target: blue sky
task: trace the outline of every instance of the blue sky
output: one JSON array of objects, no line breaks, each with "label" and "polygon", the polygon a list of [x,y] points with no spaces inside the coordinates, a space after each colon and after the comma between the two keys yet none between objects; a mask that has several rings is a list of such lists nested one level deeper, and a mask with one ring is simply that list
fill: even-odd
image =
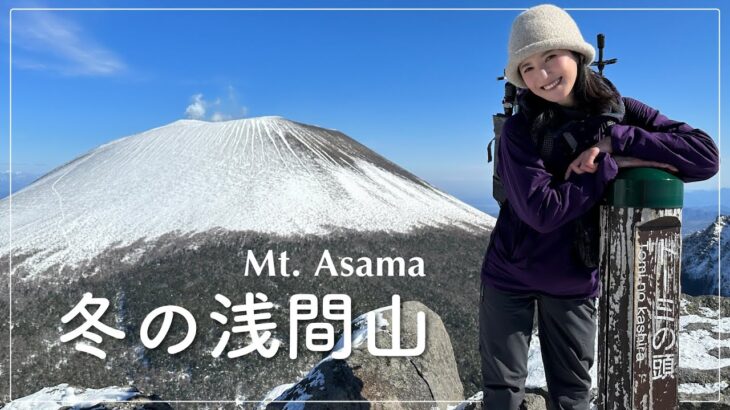
[{"label": "blue sky", "polygon": [[[0,36],[0,92],[4,101],[12,101],[12,170],[41,175],[101,144],[190,116],[208,120],[275,115],[342,131],[424,179],[476,206],[491,201],[491,164],[486,163],[486,145],[492,137],[491,115],[501,111],[502,83],[495,81],[505,64],[509,26],[519,10],[259,11],[12,11],[12,100],[8,93],[10,45],[7,34]],[[718,11],[662,10],[569,10],[590,43],[600,31],[607,36],[606,58],[619,57],[619,63],[606,69],[606,74],[624,95],[636,97],[671,117],[707,131],[719,144],[719,119],[729,119],[727,107],[719,111],[718,44]],[[6,2],[0,29],[10,32],[10,7],[414,7],[525,8],[542,2],[471,1],[369,2],[122,2],[107,3],[78,1],[68,5],[57,3]],[[721,2],[563,2],[554,3],[567,8],[603,7],[720,7]],[[8,106],[0,105],[0,167],[8,169],[10,127]],[[687,191],[717,188],[719,177],[686,186]],[[730,187],[730,174],[723,168],[722,187]],[[722,159],[729,158],[730,143],[721,145]]]}]

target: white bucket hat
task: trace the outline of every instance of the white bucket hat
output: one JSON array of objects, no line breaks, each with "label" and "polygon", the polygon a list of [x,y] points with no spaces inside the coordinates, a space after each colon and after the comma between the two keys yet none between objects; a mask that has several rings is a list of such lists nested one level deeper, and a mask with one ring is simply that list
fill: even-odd
[{"label": "white bucket hat", "polygon": [[517,16],[512,25],[508,45],[508,62],[505,74],[508,81],[520,88],[527,88],[518,70],[519,64],[528,57],[536,53],[554,49],[565,49],[577,52],[585,56],[584,64],[589,65],[595,57],[595,50],[592,45],[585,41],[576,23],[567,12],[556,6],[548,4],[533,7],[523,12]]}]

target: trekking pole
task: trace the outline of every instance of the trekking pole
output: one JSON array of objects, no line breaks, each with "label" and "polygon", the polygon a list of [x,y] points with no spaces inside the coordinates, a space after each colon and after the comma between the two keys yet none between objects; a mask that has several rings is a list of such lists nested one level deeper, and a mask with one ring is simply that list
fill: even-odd
[{"label": "trekking pole", "polygon": [[[508,81],[505,81],[505,92],[502,101],[504,112],[504,116],[508,117],[512,115],[515,107],[514,103],[516,98],[517,87]],[[506,77],[504,75],[496,78],[499,81],[506,80]]]},{"label": "trekking pole", "polygon": [[601,77],[603,74],[603,70],[605,66],[617,63],[618,59],[614,58],[607,60],[603,61],[603,50],[605,46],[605,35],[600,32],[597,36],[597,42],[599,57],[597,61],[590,64],[590,66],[597,66]]},{"label": "trekking pole", "polygon": [[[504,123],[513,114],[516,107],[515,103],[517,92],[517,87],[508,81],[505,81],[504,97],[502,98],[503,113],[493,114],[494,138],[488,143],[487,150],[487,158],[490,163],[494,160],[493,187],[493,196],[500,206],[506,201],[506,195],[499,176],[496,171],[497,167],[497,160],[496,153],[499,148],[499,140]],[[496,78],[498,81],[507,80],[504,75]],[[492,154],[492,145],[494,142],[494,157]]]}]

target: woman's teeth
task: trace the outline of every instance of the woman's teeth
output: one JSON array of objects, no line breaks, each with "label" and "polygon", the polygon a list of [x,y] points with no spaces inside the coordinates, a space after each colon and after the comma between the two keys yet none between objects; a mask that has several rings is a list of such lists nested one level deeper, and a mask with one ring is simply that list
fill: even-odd
[{"label": "woman's teeth", "polygon": [[562,77],[560,77],[560,78],[552,83],[547,85],[542,88],[547,91],[548,91],[552,89],[559,84],[562,79]]}]

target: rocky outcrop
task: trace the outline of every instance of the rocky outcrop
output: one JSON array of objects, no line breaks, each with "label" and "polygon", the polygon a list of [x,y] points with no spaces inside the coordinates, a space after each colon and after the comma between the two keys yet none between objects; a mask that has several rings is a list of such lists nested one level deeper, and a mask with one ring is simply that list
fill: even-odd
[{"label": "rocky outcrop", "polygon": [[174,410],[169,404],[164,402],[156,395],[143,393],[133,386],[119,387],[115,386],[98,389],[86,388],[61,384],[56,386],[45,388],[33,394],[13,401],[4,406],[1,410],[23,410],[41,408],[45,409],[70,410]]},{"label": "rocky outcrop", "polygon": [[[268,403],[267,409],[282,409],[289,400],[306,401],[306,408],[372,408],[372,404],[388,402],[386,408],[391,409],[434,408],[434,401],[451,401],[453,405],[463,400],[463,389],[458,373],[451,341],[439,316],[419,302],[405,302],[401,308],[400,343],[401,348],[411,348],[416,346],[417,338],[416,316],[418,312],[425,312],[425,350],[421,355],[409,357],[384,357],[371,355],[367,347],[367,322],[365,314],[353,321],[353,347],[351,355],[347,359],[337,360],[329,356],[314,367],[307,376],[276,398],[277,402]],[[376,311],[376,347],[383,348],[392,348],[392,309],[387,308]],[[329,401],[333,400],[358,400],[360,403],[314,403],[314,401]],[[439,408],[446,409],[448,403],[437,403]]]},{"label": "rocky outcrop", "polygon": [[[260,404],[259,408],[282,409],[293,403],[297,403],[296,408],[315,409],[431,409],[437,406],[441,409],[481,410],[482,395],[478,392],[465,400],[451,341],[439,316],[419,302],[406,302],[401,305],[400,348],[416,347],[418,337],[416,316],[419,311],[425,313],[425,350],[419,355],[407,357],[385,357],[372,355],[368,348],[368,326],[374,326],[376,347],[391,348],[394,325],[392,306],[373,310],[374,321],[369,324],[366,313],[352,322],[352,352],[348,358],[341,360],[332,358],[332,352],[312,368],[306,376],[294,384],[276,387]],[[730,345],[730,299],[722,298],[718,306],[718,297],[694,297],[683,295],[681,308],[680,337],[679,389],[680,409],[730,409],[730,365],[728,352]],[[49,400],[58,403],[57,410],[74,403],[77,409],[97,410],[106,409],[130,410],[135,409],[165,410],[173,408],[155,395],[145,395],[133,387],[113,387],[102,389],[85,389],[62,384],[36,393],[8,404],[3,410],[32,408],[27,403],[34,400]],[[547,390],[543,380],[528,389],[520,410],[541,410],[549,408]],[[332,351],[343,348],[341,339]],[[718,384],[718,365],[720,374]]]}]

